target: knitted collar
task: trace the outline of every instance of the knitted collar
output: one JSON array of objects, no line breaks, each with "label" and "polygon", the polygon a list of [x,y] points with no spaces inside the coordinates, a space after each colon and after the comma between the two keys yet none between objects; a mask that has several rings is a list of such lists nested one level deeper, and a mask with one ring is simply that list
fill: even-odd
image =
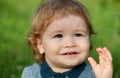
[{"label": "knitted collar", "polygon": [[72,69],[66,72],[60,73],[54,72],[49,66],[46,62],[45,60],[41,65],[40,63],[41,67],[41,70],[40,71],[42,78],[78,78],[78,77],[80,74],[84,69],[86,65],[85,62],[77,66],[76,66]]}]

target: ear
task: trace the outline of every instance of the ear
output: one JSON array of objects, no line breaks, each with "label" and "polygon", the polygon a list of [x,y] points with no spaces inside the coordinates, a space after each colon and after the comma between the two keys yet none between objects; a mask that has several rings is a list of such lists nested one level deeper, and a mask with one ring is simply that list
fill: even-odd
[{"label": "ear", "polygon": [[40,53],[40,54],[44,54],[44,49],[42,45],[42,43],[40,39],[38,39],[37,42],[37,47]]}]

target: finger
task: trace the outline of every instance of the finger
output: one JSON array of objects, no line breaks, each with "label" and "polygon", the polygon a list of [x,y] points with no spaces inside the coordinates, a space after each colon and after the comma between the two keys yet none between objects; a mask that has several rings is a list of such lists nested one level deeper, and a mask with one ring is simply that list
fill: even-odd
[{"label": "finger", "polygon": [[102,52],[102,48],[97,48],[96,50],[100,57],[103,53]]},{"label": "finger", "polygon": [[112,56],[109,50],[105,47],[104,46],[104,51],[109,60],[112,61]]},{"label": "finger", "polygon": [[104,66],[105,62],[105,60],[103,56],[99,56],[99,64],[102,66]]},{"label": "finger", "polygon": [[95,60],[91,57],[88,57],[88,60],[92,68],[93,70],[94,68],[97,64]]},{"label": "finger", "polygon": [[105,61],[105,65],[112,65],[112,57],[110,53],[107,48],[104,47],[103,49],[104,53],[103,58],[104,56]]},{"label": "finger", "polygon": [[110,53],[107,48],[103,47],[105,48],[98,48],[96,49],[99,55],[99,65],[100,63],[103,67],[104,64],[108,64],[112,63],[111,60],[112,62],[112,57]]},{"label": "finger", "polygon": [[96,51],[98,52],[99,56],[99,63],[102,67],[103,66],[106,60],[105,57],[104,50],[101,48],[97,48]]}]

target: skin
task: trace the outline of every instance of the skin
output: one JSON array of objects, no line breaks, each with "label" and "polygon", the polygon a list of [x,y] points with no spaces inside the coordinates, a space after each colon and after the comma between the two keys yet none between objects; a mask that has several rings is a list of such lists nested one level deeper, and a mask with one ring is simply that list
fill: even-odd
[{"label": "skin", "polygon": [[106,47],[102,48],[97,48],[96,51],[98,52],[99,56],[99,63],[97,64],[95,60],[91,57],[88,58],[88,60],[93,70],[96,77],[97,78],[112,78],[113,72],[112,58],[112,57],[109,51]]},{"label": "skin", "polygon": [[[67,17],[63,17],[65,18],[58,19],[54,21],[49,25],[47,29],[43,34],[42,39],[37,42],[39,42],[38,47],[39,51],[41,54],[45,54],[45,57],[46,61],[50,67],[51,67],[53,71],[58,72],[62,72],[60,73],[67,71],[71,69],[77,65],[82,63],[88,58],[88,61],[90,62],[91,67],[92,67],[95,74],[97,78],[99,78],[112,78],[107,76],[109,75],[112,68],[111,69],[110,63],[111,65],[111,59],[109,58],[112,58],[108,50],[105,49],[105,50],[101,48],[97,49],[98,55],[99,53],[100,61],[98,65],[93,58],[89,57],[89,59],[88,56],[89,56],[90,47],[89,34],[86,23],[82,18],[74,15],[70,15]],[[106,64],[109,64],[109,67],[105,66],[107,60],[108,63]],[[101,77],[101,74],[103,74],[103,76]],[[106,71],[109,70],[111,70],[110,71]],[[103,73],[106,72],[106,74]],[[100,68],[102,67],[103,69]],[[106,56],[108,57],[105,57]]]}]

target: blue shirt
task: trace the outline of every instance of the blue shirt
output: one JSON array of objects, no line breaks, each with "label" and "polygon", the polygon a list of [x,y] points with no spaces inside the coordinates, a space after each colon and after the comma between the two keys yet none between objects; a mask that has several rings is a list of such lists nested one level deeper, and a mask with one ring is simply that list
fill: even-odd
[{"label": "blue shirt", "polygon": [[43,64],[34,64],[31,66],[25,67],[24,71],[23,69],[22,77],[20,78],[95,78],[94,74],[90,66],[85,63],[83,63],[75,67],[69,71],[61,73],[57,73],[52,70],[48,65],[46,62],[41,63]]}]

